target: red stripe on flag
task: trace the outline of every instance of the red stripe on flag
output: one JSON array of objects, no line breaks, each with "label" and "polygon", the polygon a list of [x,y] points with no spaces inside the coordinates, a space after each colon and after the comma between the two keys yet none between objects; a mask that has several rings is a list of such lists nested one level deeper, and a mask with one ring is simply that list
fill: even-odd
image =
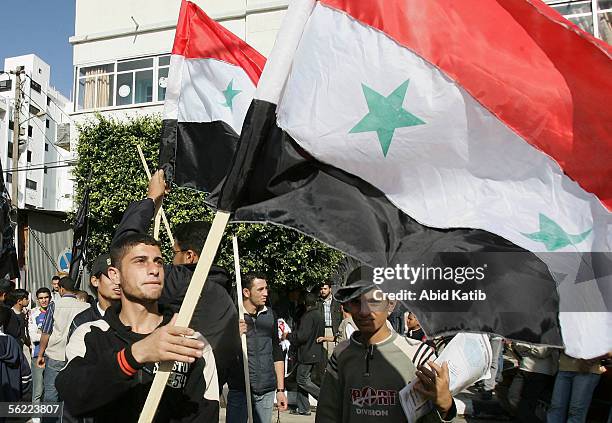
[{"label": "red stripe on flag", "polygon": [[407,0],[319,0],[324,4],[345,12],[365,24],[380,30],[437,67],[453,79],[491,112],[529,143],[557,161],[567,175],[576,181],[587,191],[595,194],[608,209],[612,209],[612,109],[609,105],[612,97],[612,67],[610,46],[583,32],[539,0],[429,0],[425,1]]},{"label": "red stripe on flag", "polygon": [[256,86],[266,61],[265,57],[259,53],[245,42],[224,27],[213,20],[195,4],[189,1],[183,0],[181,5],[172,54],[181,55],[187,58],[213,58],[241,67]]}]

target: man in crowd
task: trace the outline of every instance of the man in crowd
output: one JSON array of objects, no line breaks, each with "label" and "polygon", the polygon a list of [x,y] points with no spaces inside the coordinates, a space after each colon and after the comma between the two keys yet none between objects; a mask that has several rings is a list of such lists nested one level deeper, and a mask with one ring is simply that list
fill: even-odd
[{"label": "man in crowd", "polygon": [[43,392],[43,375],[44,369],[36,365],[36,361],[38,356],[43,323],[45,319],[47,309],[49,305],[51,296],[51,291],[45,287],[41,287],[36,292],[36,298],[38,306],[31,310],[28,323],[30,339],[32,343],[32,364],[31,368],[32,374],[32,403],[41,403]]},{"label": "man in crowd", "polygon": [[61,397],[72,416],[92,418],[97,421],[137,422],[159,364],[163,361],[175,361],[165,392],[157,410],[156,422],[217,422],[219,411],[219,393],[214,356],[206,340],[189,328],[175,326],[172,310],[162,310],[158,303],[164,287],[164,268],[159,242],[145,234],[131,234],[121,238],[111,246],[111,265],[108,269],[109,278],[121,286],[122,293],[119,304],[106,309],[103,320],[83,324],[73,334],[67,348],[68,365],[59,373],[56,384]]},{"label": "man in crowd", "polygon": [[319,310],[324,319],[325,325],[325,338],[324,347],[327,353],[327,356],[330,357],[335,346],[335,340],[337,336],[339,326],[342,320],[342,313],[340,309],[340,304],[334,300],[330,282],[324,282],[321,286],[319,291],[320,297],[320,305]]},{"label": "man in crowd", "polygon": [[[0,307],[4,307],[10,310],[10,306],[5,302],[10,301],[9,296],[13,289],[13,285],[10,280],[4,279],[0,279]],[[4,327],[4,333],[12,336],[16,339],[18,339],[20,334],[20,328],[18,319],[16,319],[14,313],[10,313],[9,318]]]},{"label": "man in crowd", "polygon": [[297,409],[291,411],[291,414],[305,415],[311,415],[310,409],[309,394],[318,400],[319,394],[319,387],[312,381],[311,376],[314,367],[323,360],[324,354],[322,345],[319,341],[319,337],[323,337],[325,328],[323,320],[317,306],[317,298],[315,294],[307,293],[305,300],[306,311],[300,320],[297,331],[282,336],[290,341],[292,345],[298,347],[298,362],[296,379],[298,386]]},{"label": "man in crowd", "polygon": [[[449,376],[447,362],[440,366],[432,362],[435,357],[433,349],[418,341],[402,337],[395,333],[387,322],[387,318],[394,304],[376,294],[378,288],[373,282],[373,270],[364,266],[354,270],[349,276],[346,285],[337,291],[336,297],[351,314],[358,329],[348,341],[338,345],[331,358],[322,385],[317,408],[316,423],[355,423],[375,421],[399,423],[408,422],[399,400],[399,391],[414,379],[419,378],[415,389],[431,401],[432,409],[418,422],[449,421],[456,416],[456,408],[449,390]],[[426,362],[431,368],[423,367]]]},{"label": "man in crowd", "polygon": [[110,279],[108,275],[108,269],[111,264],[110,254],[103,254],[96,258],[92,267],[92,272],[90,278],[90,284],[92,288],[97,294],[97,300],[95,304],[76,315],[71,324],[69,331],[69,338],[77,327],[85,323],[95,321],[103,318],[106,310],[120,299],[121,295],[121,289],[119,283]]},{"label": "man in crowd", "polygon": [[[284,354],[281,348],[278,333],[278,321],[272,309],[265,306],[269,294],[267,282],[268,278],[264,273],[248,273],[243,280],[243,304],[246,312],[244,318],[240,320],[241,333],[246,333],[250,383],[254,423],[267,423],[271,421],[275,397],[280,411],[287,410],[287,400],[284,387]],[[227,423],[243,423],[247,421],[246,399],[245,390],[230,389],[228,400]]]},{"label": "man in crowd", "polygon": [[29,305],[29,293],[24,289],[16,289],[11,292],[12,309],[18,325],[18,335],[17,340],[23,349],[24,345],[29,347],[30,343],[30,339],[28,334],[28,330],[25,311],[26,312]]},{"label": "man in crowd", "polygon": [[58,301],[61,296],[60,291],[59,293],[60,288],[59,284],[60,280],[60,276],[54,275],[51,280],[51,290],[52,294],[51,301]]},{"label": "man in crowd", "polygon": [[58,397],[55,382],[58,373],[64,367],[66,360],[66,346],[70,325],[75,316],[87,308],[89,304],[77,300],[75,293],[76,289],[74,280],[67,276],[60,279],[59,288],[60,298],[49,305],[42,328],[38,355],[36,364],[40,367],[44,367],[43,381],[44,385],[44,393],[43,398],[45,402],[58,402]]},{"label": "man in crowd", "polygon": [[[240,341],[238,330],[238,315],[236,307],[228,293],[229,276],[227,271],[221,267],[213,264],[193,315],[190,327],[202,334],[212,346],[216,361],[220,388],[226,383],[233,385],[233,379],[239,379],[234,374],[239,367]],[[165,267],[164,291],[158,302],[178,312],[183,301],[192,276],[200,256],[203,246],[211,226],[205,222],[190,222],[176,227],[174,233],[175,239],[173,264]],[[166,189],[163,171],[157,171],[150,180],[147,198],[131,204],[125,212],[114,236],[113,243],[127,235],[135,233],[147,233],[156,209],[161,206]]]},{"label": "man in crowd", "polygon": [[4,402],[9,401],[14,402],[21,401],[31,388],[31,373],[22,349],[13,336],[7,334],[3,331],[12,316],[13,312],[7,307],[0,307],[0,374],[1,378],[0,391],[0,401]]}]

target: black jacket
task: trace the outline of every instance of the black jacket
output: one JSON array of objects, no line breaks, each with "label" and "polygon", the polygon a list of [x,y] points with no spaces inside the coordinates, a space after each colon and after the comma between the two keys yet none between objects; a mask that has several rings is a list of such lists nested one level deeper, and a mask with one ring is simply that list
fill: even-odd
[{"label": "black jacket", "polygon": [[98,302],[97,302],[85,310],[81,312],[74,317],[69,329],[68,338],[69,339],[74,331],[81,325],[86,323],[91,322],[98,320],[103,319],[103,317],[98,308]]},{"label": "black jacket", "polygon": [[[229,278],[227,270],[213,264],[189,326],[203,335],[212,346],[217,364],[221,385],[225,380],[226,369],[237,367],[241,349],[238,327],[238,312],[226,289]],[[195,269],[195,265],[165,265],[164,289],[159,303],[168,307],[178,313]],[[132,203],[125,212],[113,239],[113,243],[125,236],[132,233],[147,233],[154,214],[154,202],[149,198]]]},{"label": "black jacket", "polygon": [[[334,336],[337,336],[339,326],[343,319],[342,312],[339,304],[336,300],[332,298],[331,303],[331,308],[332,328]],[[324,327],[325,325],[324,305],[322,299],[318,303],[318,308],[320,313],[323,319]]]},{"label": "black jacket", "polygon": [[324,336],[325,328],[323,317],[317,308],[311,308],[305,312],[300,321],[297,331],[289,334],[287,338],[290,342],[298,348],[298,362],[305,364],[314,364],[322,361],[324,354],[322,343],[317,343],[316,340],[319,337]]},{"label": "black jacket", "polygon": [[[106,310],[104,319],[82,325],[73,333],[66,350],[68,365],[58,374],[55,384],[59,394],[70,414],[93,422],[137,422],[157,368],[157,363],[144,366],[136,362],[131,353],[131,344],[147,336],[133,332],[119,320],[120,305]],[[218,421],[219,408],[218,397],[218,387],[212,351],[209,346],[204,357],[192,363],[175,363],[159,407],[155,422],[189,422]],[[164,315],[162,326],[169,322],[173,314],[169,309]]]}]

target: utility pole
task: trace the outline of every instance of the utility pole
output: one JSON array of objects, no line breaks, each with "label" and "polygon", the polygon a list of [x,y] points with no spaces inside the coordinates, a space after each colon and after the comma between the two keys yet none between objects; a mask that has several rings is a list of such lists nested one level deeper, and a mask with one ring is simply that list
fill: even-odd
[{"label": "utility pole", "polygon": [[12,173],[11,171],[12,179],[12,202],[15,208],[18,209],[18,188],[19,190],[18,179],[19,153],[19,139],[21,130],[20,125],[21,95],[21,75],[24,71],[24,66],[17,66],[16,70],[9,72],[15,75],[15,100],[13,116],[13,135],[12,158]]}]

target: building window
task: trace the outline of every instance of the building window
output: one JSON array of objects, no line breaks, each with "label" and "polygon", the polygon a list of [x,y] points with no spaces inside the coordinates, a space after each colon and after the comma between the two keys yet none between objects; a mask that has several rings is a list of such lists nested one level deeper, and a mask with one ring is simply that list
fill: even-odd
[{"label": "building window", "polygon": [[50,123],[49,119],[46,119],[46,124],[45,122],[46,128],[48,128],[50,127]]},{"label": "building window", "polygon": [[28,150],[27,153],[27,162],[31,162],[32,160],[32,151]]},{"label": "building window", "polygon": [[77,99],[76,110],[84,110],[116,106],[125,106],[163,101],[165,97],[167,80],[170,62],[170,55],[121,60],[114,63],[78,68]]},{"label": "building window", "polygon": [[8,125],[10,130],[13,130],[14,128],[14,122],[15,121],[11,120],[9,121],[9,125]]},{"label": "building window", "polygon": [[31,83],[30,85],[32,90],[37,91],[35,92],[41,93],[41,85],[33,80],[31,78]]},{"label": "building window", "polygon": [[49,151],[49,144],[47,143],[45,143],[45,151]]},{"label": "building window", "polygon": [[37,184],[36,182],[29,179],[26,179],[26,188],[33,190],[36,190],[37,188]]},{"label": "building window", "polygon": [[13,159],[13,143],[9,141],[7,149],[8,157],[9,158]]},{"label": "building window", "polygon": [[6,179],[7,183],[12,183],[12,173],[7,173],[6,175]]},{"label": "building window", "polygon": [[157,101],[164,101],[166,92],[168,74],[169,72],[170,56],[168,55],[166,56],[160,56],[158,59],[158,69],[157,86],[158,94]]},{"label": "building window", "polygon": [[612,0],[547,0],[547,3],[567,19],[574,23],[582,29],[607,42],[612,44]]},{"label": "building window", "polygon": [[32,137],[33,131],[33,127],[30,125],[28,125],[28,137]]},{"label": "building window", "polygon": [[79,81],[78,88],[79,92],[78,99],[78,110],[106,107],[112,105],[112,94],[114,91],[114,71],[115,63],[81,68],[79,72]]},{"label": "building window", "polygon": [[40,113],[40,109],[39,109],[31,104],[29,106],[29,113],[32,115],[38,115],[36,114]]},{"label": "building window", "polygon": [[145,103],[153,101],[153,58],[141,59],[125,61],[121,61],[117,63],[117,80],[116,105],[124,105]]},{"label": "building window", "polygon": [[0,80],[0,92],[9,91],[12,89],[12,80],[10,79],[2,79],[4,80]]},{"label": "building window", "polygon": [[48,95],[46,101],[47,106],[49,106],[51,103],[51,99]]},{"label": "building window", "polygon": [[48,173],[48,169],[45,165],[44,167],[43,171],[44,169],[44,174],[47,174]]}]

